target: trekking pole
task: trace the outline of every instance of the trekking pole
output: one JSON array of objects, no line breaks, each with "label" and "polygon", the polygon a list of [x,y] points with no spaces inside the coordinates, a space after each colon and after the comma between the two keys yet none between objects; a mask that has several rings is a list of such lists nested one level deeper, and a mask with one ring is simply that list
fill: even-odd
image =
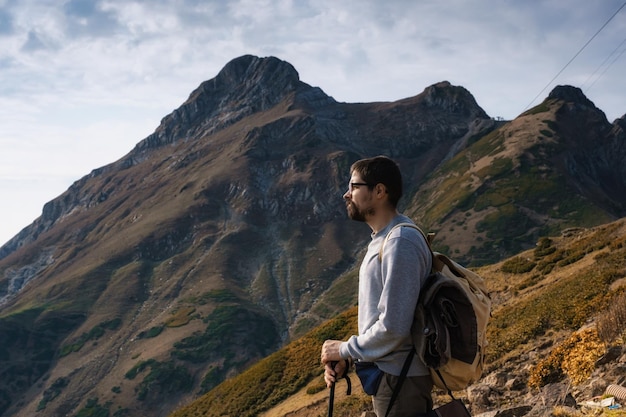
[{"label": "trekking pole", "polygon": [[332,417],[333,415],[334,398],[335,390],[335,383],[334,381],[331,385],[330,390],[329,402],[328,417]]},{"label": "trekking pole", "polygon": [[[332,417],[333,415],[334,400],[335,390],[336,381],[332,383],[330,388],[329,403],[328,417]],[[338,362],[331,362],[331,367],[332,365],[333,371]]]}]

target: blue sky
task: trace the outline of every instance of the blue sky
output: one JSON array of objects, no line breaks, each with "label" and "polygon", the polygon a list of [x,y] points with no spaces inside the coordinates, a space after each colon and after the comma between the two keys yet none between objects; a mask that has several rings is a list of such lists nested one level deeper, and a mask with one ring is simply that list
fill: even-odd
[{"label": "blue sky", "polygon": [[[419,94],[426,86],[445,80],[467,88],[490,116],[512,119],[547,96],[556,84],[577,85],[613,121],[626,113],[626,8],[623,0],[502,0],[498,1],[458,0],[274,0],[137,0],[0,0],[0,246],[39,216],[44,205],[92,170],[119,159],[156,128],[162,118],[180,105],[201,82],[213,78],[228,61],[242,55],[275,56],[291,63],[299,73],[301,80],[344,102],[392,101]],[[592,38],[616,11],[620,10],[596,37]],[[592,37],[585,49],[564,69],[566,65]]]}]

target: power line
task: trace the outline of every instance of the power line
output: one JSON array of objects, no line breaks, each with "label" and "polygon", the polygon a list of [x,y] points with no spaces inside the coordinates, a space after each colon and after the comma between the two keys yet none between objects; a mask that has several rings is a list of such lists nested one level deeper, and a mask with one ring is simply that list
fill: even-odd
[{"label": "power line", "polygon": [[606,66],[601,74],[587,87],[583,88],[595,75],[609,60],[626,42],[626,37],[620,44],[620,45],[613,50],[598,67],[587,79],[581,86],[586,93],[607,71],[621,56],[626,50],[624,49]]},{"label": "power line", "polygon": [[531,101],[523,111],[523,112],[529,109],[532,104],[560,75],[577,57],[593,40],[608,24],[626,5],[625,1],[618,9],[602,26],[579,50],[567,63],[550,81]]}]

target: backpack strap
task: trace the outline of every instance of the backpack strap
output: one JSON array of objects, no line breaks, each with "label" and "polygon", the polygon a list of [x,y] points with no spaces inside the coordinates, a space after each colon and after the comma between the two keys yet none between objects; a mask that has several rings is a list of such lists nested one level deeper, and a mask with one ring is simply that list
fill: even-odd
[{"label": "backpack strap", "polygon": [[[388,417],[394,403],[398,396],[411,364],[413,356],[417,353],[413,350],[411,350],[406,358],[400,375],[396,386],[394,387],[391,398],[384,417]],[[435,370],[436,373],[441,380],[447,391],[447,393],[453,401],[456,400],[451,390],[445,382],[443,376],[439,370]]]},{"label": "backpack strap", "polygon": [[432,250],[431,243],[433,241],[435,234],[431,232],[426,234],[416,225],[414,223],[404,222],[405,223],[400,223],[394,226],[387,234],[381,246],[379,253],[379,260],[382,260],[382,258],[384,247],[391,234],[394,229],[401,227],[409,227],[414,229],[418,231],[424,238],[430,251],[434,258],[435,258],[434,254]]},{"label": "backpack strap", "polygon": [[443,377],[443,376],[439,370],[440,369],[435,369],[435,371],[437,375],[442,382],[447,391],[448,395],[452,398],[453,402],[455,399],[451,390],[446,383]]},{"label": "backpack strap", "polygon": [[[405,222],[394,226],[387,234],[381,246],[379,253],[379,260],[382,261],[383,251],[385,244],[389,238],[392,231],[396,228],[405,226],[416,229],[424,237],[432,256],[432,271],[440,271],[447,265],[455,275],[462,276],[450,262],[445,261],[449,258],[443,257],[438,257],[436,253],[433,250],[431,245],[435,235],[436,234],[431,232],[426,234],[416,224]],[[388,417],[394,403],[398,396],[404,381],[406,379],[413,357],[416,353],[413,348],[409,353],[406,358],[397,383],[393,390],[392,395],[384,417]],[[446,388],[449,396],[454,400],[456,400],[439,370],[434,370]]]},{"label": "backpack strap", "polygon": [[385,417],[388,417],[394,403],[398,396],[404,381],[405,380],[412,361],[413,357],[415,353],[414,349],[411,349],[405,360],[402,370],[397,383],[393,390],[392,395],[385,414]]}]

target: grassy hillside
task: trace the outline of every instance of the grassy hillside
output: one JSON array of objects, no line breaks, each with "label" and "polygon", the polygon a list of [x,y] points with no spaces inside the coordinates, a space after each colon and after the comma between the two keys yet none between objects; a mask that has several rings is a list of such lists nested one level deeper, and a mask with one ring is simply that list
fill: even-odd
[{"label": "grassy hillside", "polygon": [[541,236],[553,235],[568,227],[590,227],[616,220],[610,213],[599,209],[598,201],[589,198],[580,192],[581,186],[570,170],[562,168],[572,163],[574,151],[580,146],[569,130],[569,120],[560,120],[559,115],[564,105],[559,100],[547,100],[540,105],[485,136],[472,138],[466,148],[439,166],[416,194],[409,208],[409,214],[428,230],[437,232],[440,249],[454,248],[456,256],[464,263],[475,266],[491,264],[526,249]]},{"label": "grassy hillside", "polygon": [[225,415],[240,416],[255,416],[285,400],[314,379],[320,379],[317,392],[325,388],[321,375],[323,370],[320,364],[320,345],[327,339],[344,339],[356,332],[356,321],[357,309],[354,307],[263,360],[238,376],[224,382],[191,405],[172,414],[172,416],[221,416]]},{"label": "grassy hillside", "polygon": [[[507,369],[525,352],[533,350],[539,341],[548,337],[554,345],[564,340],[590,320],[602,321],[611,306],[623,304],[626,284],[626,219],[591,229],[577,229],[568,232],[566,236],[540,239],[536,248],[497,264],[481,268],[477,271],[486,279],[494,302],[493,317],[489,325],[486,374],[495,369]],[[356,331],[356,307],[353,307],[267,358],[237,377],[228,380],[193,403],[173,413],[171,417],[214,416],[253,416],[265,412],[266,416],[280,415],[274,410],[299,409],[322,415],[326,403],[327,393],[322,377],[322,369],[319,363],[319,349],[324,340],[330,338],[344,339]],[[359,415],[368,402],[356,387],[353,398],[338,397],[335,410],[340,410],[336,415]],[[616,332],[609,336],[604,332],[604,339],[609,342],[617,338],[619,343],[626,343],[626,319],[622,319]],[[524,363],[525,367],[540,365],[538,363]],[[341,381],[337,392],[342,391]],[[290,415],[299,415],[295,410]]]}]

